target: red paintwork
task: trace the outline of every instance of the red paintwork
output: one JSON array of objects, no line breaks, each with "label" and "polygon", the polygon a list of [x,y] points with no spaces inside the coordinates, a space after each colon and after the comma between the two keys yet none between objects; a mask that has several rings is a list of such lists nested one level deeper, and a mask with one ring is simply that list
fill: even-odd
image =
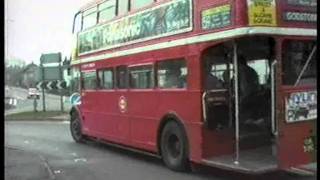
[{"label": "red paintwork", "polygon": [[[278,98],[277,106],[279,110],[276,115],[278,120],[279,139],[278,148],[278,164],[280,168],[285,169],[302,164],[306,164],[312,162],[313,158],[311,154],[303,152],[303,142],[304,138],[308,137],[314,134],[315,126],[315,121],[312,120],[293,123],[286,123],[285,118],[285,100],[289,93],[313,90],[317,90],[315,86],[299,86],[301,87],[286,86],[282,85],[282,79],[279,75],[277,81],[277,86],[281,88],[277,92],[277,100]],[[305,40],[314,40],[314,38],[298,37],[283,37],[279,38],[278,37],[277,48],[279,52],[277,54],[277,59],[282,59],[282,54],[280,53],[282,50],[282,44],[286,39]],[[278,72],[282,72],[282,61],[279,61]]]},{"label": "red paintwork", "polygon": [[300,87],[296,88],[290,87],[282,87],[281,92],[282,99],[280,100],[281,106],[281,110],[282,112],[279,118],[279,137],[278,156],[278,160],[280,168],[286,168],[302,164],[306,164],[312,162],[314,157],[309,153],[304,151],[303,144],[304,146],[304,139],[314,135],[315,127],[315,120],[309,120],[300,122],[292,123],[285,123],[285,99],[290,93],[307,91],[312,90],[316,90],[316,87],[308,87]]},{"label": "red paintwork", "polygon": [[[174,113],[179,117],[186,130],[190,148],[190,159],[194,162],[201,163],[202,159],[223,154],[230,154],[233,150],[234,143],[232,134],[218,134],[203,128],[202,119],[202,112],[201,97],[203,91],[201,85],[202,74],[201,71],[201,55],[204,49],[217,43],[218,42],[208,42],[199,44],[177,47],[132,55],[93,62],[93,67],[86,67],[82,66],[82,71],[86,70],[113,67],[120,65],[131,65],[145,63],[154,63],[163,60],[183,57],[187,60],[188,74],[188,88],[181,90],[176,89],[166,90],[155,89],[149,90],[90,90],[82,91],[82,103],[80,107],[83,117],[83,129],[85,134],[118,143],[156,153],[158,152],[157,138],[161,120],[167,113]],[[200,0],[194,2],[194,30],[191,32],[121,47],[110,50],[93,53],[79,57],[80,59],[114,51],[130,49],[134,47],[140,47],[152,44],[189,37],[216,31],[221,31],[238,27],[246,27],[248,23],[246,1],[248,0],[238,0],[234,1],[228,0]],[[302,145],[301,138],[307,135],[311,127],[311,121],[292,124],[287,124],[283,123],[284,118],[283,113],[283,98],[287,91],[281,90],[280,99],[278,103],[281,106],[279,118],[281,132],[279,150],[279,165],[284,168],[299,163],[304,163],[309,162],[308,157],[301,152]],[[232,8],[232,26],[217,30],[201,31],[201,11],[217,5],[221,5],[230,3]],[[283,3],[277,2],[278,10],[278,25],[282,27],[292,27],[315,28],[314,24],[291,23],[281,22],[281,12],[285,9],[294,9],[294,7],[288,7]],[[127,112],[121,113],[118,105],[120,96],[126,97],[127,101]],[[277,51],[277,59],[281,60],[281,52]],[[277,50],[281,49],[278,44]],[[281,85],[279,80],[277,85]]]}]

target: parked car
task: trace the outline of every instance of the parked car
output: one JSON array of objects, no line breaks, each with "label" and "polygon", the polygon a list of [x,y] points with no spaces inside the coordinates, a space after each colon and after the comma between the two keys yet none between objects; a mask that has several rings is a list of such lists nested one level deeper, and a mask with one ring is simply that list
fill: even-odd
[{"label": "parked car", "polygon": [[29,88],[28,90],[28,94],[27,98],[30,99],[34,98],[39,99],[40,97],[40,92],[35,88]]}]

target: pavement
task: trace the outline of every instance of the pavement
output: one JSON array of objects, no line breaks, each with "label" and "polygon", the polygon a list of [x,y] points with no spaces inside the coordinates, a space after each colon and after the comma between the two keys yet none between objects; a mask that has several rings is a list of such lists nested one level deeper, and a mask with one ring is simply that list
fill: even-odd
[{"label": "pavement", "polygon": [[27,120],[32,121],[69,121],[70,118],[68,113],[63,114],[58,116],[48,117],[42,117],[30,118],[30,117],[23,119],[17,118],[19,119],[13,118],[6,118],[5,116],[5,120],[16,121],[21,121],[19,120],[27,121],[25,120],[29,121]]}]

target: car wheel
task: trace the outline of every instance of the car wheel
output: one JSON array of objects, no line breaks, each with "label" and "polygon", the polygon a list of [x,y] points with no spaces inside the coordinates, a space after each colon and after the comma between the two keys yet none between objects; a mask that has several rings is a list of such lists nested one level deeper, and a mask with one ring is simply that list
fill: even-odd
[{"label": "car wheel", "polygon": [[71,115],[70,126],[71,134],[74,140],[78,143],[83,143],[85,140],[85,138],[83,134],[82,133],[82,127],[80,119],[77,113],[72,113]]},{"label": "car wheel", "polygon": [[188,147],[187,138],[184,129],[177,123],[173,121],[169,121],[165,126],[162,132],[161,137],[161,153],[164,163],[171,169],[177,171],[187,171],[190,169],[188,157]]}]

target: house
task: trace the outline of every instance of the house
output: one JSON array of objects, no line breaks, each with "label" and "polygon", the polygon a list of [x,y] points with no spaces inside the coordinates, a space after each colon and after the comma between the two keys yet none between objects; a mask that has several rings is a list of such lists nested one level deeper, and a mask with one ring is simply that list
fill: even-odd
[{"label": "house", "polygon": [[34,87],[36,87],[36,84],[39,80],[40,82],[40,70],[39,66],[35,64],[32,61],[32,63],[28,65],[23,69],[22,74],[22,85],[27,88]]}]

